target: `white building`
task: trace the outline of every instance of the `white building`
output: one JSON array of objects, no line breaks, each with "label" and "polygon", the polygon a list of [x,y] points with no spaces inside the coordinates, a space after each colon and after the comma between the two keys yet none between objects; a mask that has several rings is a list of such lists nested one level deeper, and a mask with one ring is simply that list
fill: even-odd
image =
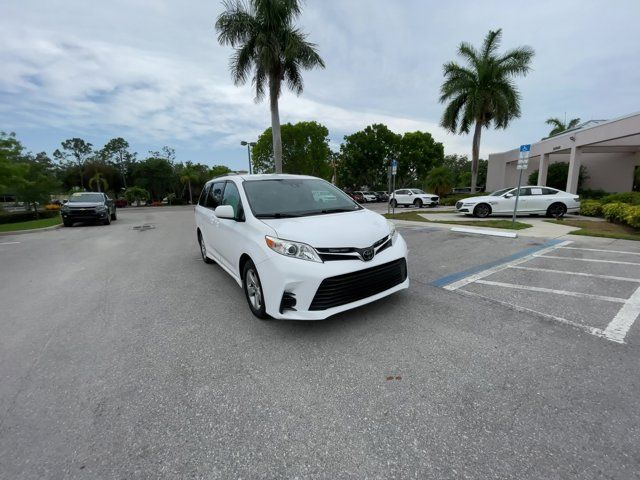
[{"label": "white building", "polygon": [[[588,189],[602,189],[608,192],[619,192],[632,191],[635,169],[640,166],[640,112],[612,120],[593,120],[582,124],[575,128],[532,144],[528,169],[523,172],[523,184],[527,182],[529,175],[538,169],[538,185],[546,185],[548,167],[550,163],[563,162],[569,163],[569,172],[565,191],[577,194],[578,175],[581,164],[587,168],[588,177],[583,188]],[[491,191],[517,185],[519,171],[515,168],[519,155],[519,148],[505,152],[489,154],[486,190]]]}]

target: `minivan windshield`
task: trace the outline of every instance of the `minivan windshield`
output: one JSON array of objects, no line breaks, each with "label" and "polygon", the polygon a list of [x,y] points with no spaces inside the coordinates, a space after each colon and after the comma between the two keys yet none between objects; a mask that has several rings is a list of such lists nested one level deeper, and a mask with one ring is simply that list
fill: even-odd
[{"label": "minivan windshield", "polygon": [[514,187],[508,187],[510,188],[505,188],[494,192],[489,195],[491,196],[500,196],[514,189],[512,188]]},{"label": "minivan windshield", "polygon": [[363,208],[340,190],[324,180],[308,178],[283,178],[285,179],[246,180],[243,185],[250,207],[255,217],[260,218],[281,218],[305,216],[355,211]]},{"label": "minivan windshield", "polygon": [[97,193],[75,193],[69,197],[69,202],[72,203],[80,202],[85,203],[99,203],[104,201],[104,197],[103,194]]}]

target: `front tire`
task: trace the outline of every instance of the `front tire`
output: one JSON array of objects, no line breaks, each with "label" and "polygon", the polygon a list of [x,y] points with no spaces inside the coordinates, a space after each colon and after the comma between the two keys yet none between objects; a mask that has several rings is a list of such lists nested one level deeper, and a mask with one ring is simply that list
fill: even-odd
[{"label": "front tire", "polygon": [[255,266],[251,260],[247,260],[244,266],[242,278],[243,288],[249,306],[253,314],[260,319],[264,320],[270,318],[266,311],[263,291],[259,275]]},{"label": "front tire", "polygon": [[391,207],[396,208],[397,206],[398,205],[396,200],[394,199],[392,199],[390,203]]},{"label": "front tire", "polygon": [[67,219],[63,219],[63,223],[64,227],[71,227],[73,226],[73,222],[72,221]]},{"label": "front tire", "polygon": [[566,214],[567,210],[566,206],[563,203],[557,202],[549,206],[546,213],[547,217],[560,218],[564,216]]},{"label": "front tire", "polygon": [[110,225],[111,223],[111,217],[108,213],[104,221],[103,219],[103,224],[106,225]]},{"label": "front tire", "polygon": [[491,208],[488,204],[484,203],[481,203],[474,208],[473,213],[474,216],[480,218],[484,218],[488,217],[491,213]]},{"label": "front tire", "polygon": [[421,199],[416,199],[414,202],[414,206],[417,208],[421,208],[423,207],[423,203]]},{"label": "front tire", "polygon": [[204,241],[200,232],[198,234],[198,240],[200,248],[201,255],[204,262],[208,264],[214,263],[207,255],[206,245],[205,245]]}]

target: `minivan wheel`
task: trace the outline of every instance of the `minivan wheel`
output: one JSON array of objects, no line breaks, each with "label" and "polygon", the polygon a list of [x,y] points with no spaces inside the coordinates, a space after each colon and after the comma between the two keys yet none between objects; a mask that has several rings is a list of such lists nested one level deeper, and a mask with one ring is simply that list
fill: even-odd
[{"label": "minivan wheel", "polygon": [[203,261],[208,264],[214,263],[212,262],[214,261],[210,259],[207,255],[206,247],[201,234],[199,232],[198,234],[198,240]]},{"label": "minivan wheel", "polygon": [[251,260],[247,260],[243,269],[243,287],[247,301],[252,312],[255,316],[261,319],[268,319],[269,315],[266,313],[264,297],[259,275],[255,266]]},{"label": "minivan wheel", "polygon": [[414,202],[414,206],[418,208],[422,208],[423,207],[423,203],[421,199],[416,199]]}]

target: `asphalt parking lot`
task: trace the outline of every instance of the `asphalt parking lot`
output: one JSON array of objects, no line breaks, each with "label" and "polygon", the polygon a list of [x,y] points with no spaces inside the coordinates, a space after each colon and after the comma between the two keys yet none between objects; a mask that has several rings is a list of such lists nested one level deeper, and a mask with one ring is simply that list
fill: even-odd
[{"label": "asphalt parking lot", "polygon": [[410,248],[409,270],[412,283],[410,290],[322,322],[260,321],[251,316],[240,287],[217,266],[202,263],[195,239],[191,208],[122,209],[112,226],[90,226],[0,237],[0,332],[0,478],[402,478],[627,479],[640,477],[640,432],[639,331],[640,247],[631,242],[575,237],[552,242],[531,238],[509,239],[458,234],[428,224],[400,228]]}]

